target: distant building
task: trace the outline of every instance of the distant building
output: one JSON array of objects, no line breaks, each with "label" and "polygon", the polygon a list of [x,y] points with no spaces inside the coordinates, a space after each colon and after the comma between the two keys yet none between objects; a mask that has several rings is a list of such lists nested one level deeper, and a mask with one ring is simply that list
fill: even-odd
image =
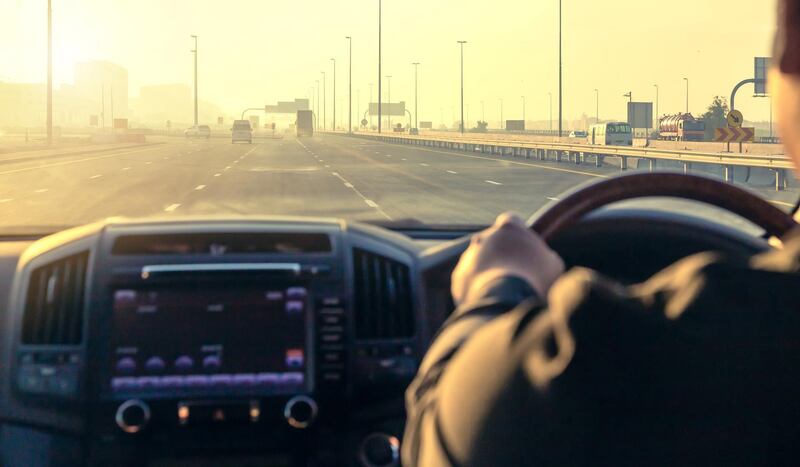
[{"label": "distant building", "polygon": [[128,71],[123,67],[108,61],[91,61],[75,64],[74,88],[70,92],[72,99],[66,99],[65,105],[73,104],[75,107],[66,111],[71,115],[86,117],[83,121],[87,123],[90,115],[98,115],[101,127],[105,121],[105,127],[111,127],[113,118],[127,118],[129,109],[128,82]]}]

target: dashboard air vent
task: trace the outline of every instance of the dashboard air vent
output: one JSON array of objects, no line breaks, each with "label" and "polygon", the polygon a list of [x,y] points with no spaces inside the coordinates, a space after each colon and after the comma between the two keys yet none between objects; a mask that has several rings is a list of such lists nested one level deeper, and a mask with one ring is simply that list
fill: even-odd
[{"label": "dashboard air vent", "polygon": [[414,318],[411,294],[409,267],[397,261],[359,249],[354,249],[354,282],[356,338],[365,340],[376,339],[406,338],[414,335]]},{"label": "dashboard air vent", "polygon": [[82,253],[65,258],[35,269],[31,274],[26,299],[22,330],[22,343],[32,345],[69,345],[80,344],[82,337],[84,298],[88,253]]}]

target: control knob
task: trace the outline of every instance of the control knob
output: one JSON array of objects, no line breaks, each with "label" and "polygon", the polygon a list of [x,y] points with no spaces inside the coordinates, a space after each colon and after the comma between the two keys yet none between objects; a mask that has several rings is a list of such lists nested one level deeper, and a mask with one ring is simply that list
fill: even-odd
[{"label": "control knob", "polygon": [[131,434],[137,433],[144,429],[151,417],[151,413],[148,404],[143,401],[137,399],[133,399],[124,402],[118,407],[115,418],[117,425],[125,432]]},{"label": "control knob", "polygon": [[365,438],[362,442],[359,449],[359,460],[364,467],[394,467],[400,465],[400,442],[398,438],[384,433],[373,433]]},{"label": "control knob", "polygon": [[318,411],[318,407],[315,401],[309,397],[305,396],[296,396],[288,401],[284,409],[284,416],[291,427],[299,429],[303,429],[308,427],[315,419]]}]

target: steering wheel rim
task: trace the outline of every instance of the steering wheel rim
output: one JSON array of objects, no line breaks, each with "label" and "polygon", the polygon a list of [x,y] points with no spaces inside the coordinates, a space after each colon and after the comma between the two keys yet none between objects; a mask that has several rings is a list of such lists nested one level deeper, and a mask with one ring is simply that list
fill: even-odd
[{"label": "steering wheel rim", "polygon": [[764,229],[767,235],[783,238],[786,233],[798,225],[791,216],[759,197],[733,185],[703,176],[672,173],[635,173],[589,183],[574,190],[565,197],[554,204],[548,206],[535,215],[531,228],[547,241],[573,225],[589,213],[614,202],[646,197],[671,197],[702,202],[734,213]]}]

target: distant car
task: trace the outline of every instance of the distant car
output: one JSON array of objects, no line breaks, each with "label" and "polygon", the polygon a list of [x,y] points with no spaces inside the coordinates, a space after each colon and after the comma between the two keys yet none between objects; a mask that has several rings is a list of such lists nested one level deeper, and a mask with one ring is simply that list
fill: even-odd
[{"label": "distant car", "polygon": [[419,130],[416,128],[411,128],[409,133],[411,134],[409,135],[419,135]]},{"label": "distant car", "polygon": [[197,126],[193,126],[189,128],[184,131],[184,135],[189,138],[202,138],[209,139],[211,134],[211,130],[209,126],[205,125],[201,125]]},{"label": "distant car", "polygon": [[589,134],[585,131],[573,131],[569,134],[569,138],[586,138]]},{"label": "distant car", "polygon": [[235,120],[233,124],[232,131],[232,143],[241,142],[247,142],[248,144],[252,144],[252,135],[253,131],[249,120]]}]

